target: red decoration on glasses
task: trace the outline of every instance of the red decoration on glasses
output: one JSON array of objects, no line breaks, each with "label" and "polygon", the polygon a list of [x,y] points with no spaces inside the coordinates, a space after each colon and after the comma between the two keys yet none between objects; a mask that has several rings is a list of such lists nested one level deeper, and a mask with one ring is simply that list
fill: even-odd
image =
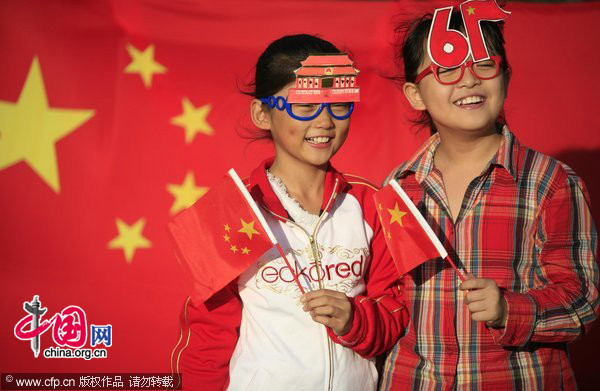
[{"label": "red decoration on glasses", "polygon": [[345,52],[340,54],[311,54],[304,61],[300,61],[302,66],[294,71],[296,75],[296,85],[288,90],[287,103],[326,103],[349,102],[358,102],[360,99],[360,89],[357,83],[357,76],[359,72],[354,66],[352,61]]},{"label": "red decoration on glasses", "polygon": [[489,58],[489,54],[481,28],[480,21],[499,21],[505,19],[510,13],[500,8],[495,1],[468,0],[460,5],[461,13],[465,27],[473,58],[475,62]]},{"label": "red decoration on glasses", "polygon": [[455,67],[465,62],[470,53],[470,48],[468,39],[462,32],[449,28],[453,6],[436,9],[433,17],[432,23],[428,37],[428,53],[433,62],[438,66],[448,68]]},{"label": "red decoration on glasses", "polygon": [[459,5],[466,31],[466,35],[459,31],[449,28],[453,6],[441,8],[435,10],[428,38],[427,49],[432,62],[440,67],[451,68],[462,65],[471,54],[475,62],[489,58],[489,54],[480,25],[481,21],[499,21],[505,19],[510,12],[502,10],[494,0],[468,0]]}]

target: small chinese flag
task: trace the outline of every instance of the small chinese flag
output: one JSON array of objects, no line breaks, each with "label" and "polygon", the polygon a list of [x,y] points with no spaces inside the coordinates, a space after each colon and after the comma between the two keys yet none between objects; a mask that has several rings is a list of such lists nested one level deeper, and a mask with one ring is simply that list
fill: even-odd
[{"label": "small chinese flag", "polygon": [[408,196],[394,178],[389,184],[375,194],[374,198],[377,210],[384,232],[385,238],[398,270],[401,276],[428,260],[440,257],[448,260],[462,280],[462,275],[448,256],[447,252],[424,218]]},{"label": "small chinese flag", "polygon": [[261,212],[235,171],[231,169],[228,174],[193,205],[175,216],[169,224],[169,229],[174,239],[180,263],[193,282],[192,300],[197,303],[203,302],[236,278],[254,261],[277,243]]}]

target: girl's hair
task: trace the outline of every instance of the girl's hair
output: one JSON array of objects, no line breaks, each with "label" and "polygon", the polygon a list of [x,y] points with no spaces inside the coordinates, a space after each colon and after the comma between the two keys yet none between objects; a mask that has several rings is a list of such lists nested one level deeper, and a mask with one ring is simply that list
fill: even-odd
[{"label": "girl's hair", "polygon": [[[256,63],[255,76],[244,93],[255,98],[263,98],[274,95],[288,84],[294,81],[296,77],[294,71],[301,67],[301,61],[305,60],[309,54],[334,54],[342,52],[331,43],[318,37],[306,34],[284,36],[272,42],[261,55]],[[262,139],[271,139],[271,132],[256,129],[246,137],[256,141]]]},{"label": "girl's hair", "polygon": [[[412,82],[416,79],[418,68],[422,63],[426,54],[425,47],[432,21],[433,15],[427,14],[422,17],[407,23],[400,23],[396,28],[396,33],[404,36],[403,40],[398,46],[395,57],[397,65],[405,70],[403,76],[394,78],[401,83]],[[489,51],[493,54],[501,57],[501,73],[504,78],[504,87],[507,92],[511,71],[504,45],[503,29],[504,25],[503,21],[496,22],[482,21],[480,25]],[[425,110],[413,121],[415,125],[429,126],[432,135],[437,132],[430,114]],[[459,11],[454,10],[451,15],[449,28],[457,30],[464,31],[463,21]],[[503,110],[496,121],[496,128],[499,133],[506,122]]]}]

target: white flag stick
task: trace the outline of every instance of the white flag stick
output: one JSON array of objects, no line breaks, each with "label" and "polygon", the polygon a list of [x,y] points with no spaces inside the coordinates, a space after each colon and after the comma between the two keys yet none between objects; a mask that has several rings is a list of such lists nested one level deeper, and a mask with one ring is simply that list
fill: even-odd
[{"label": "white flag stick", "polygon": [[241,180],[234,169],[232,167],[228,172],[228,174],[233,180],[251,208],[258,219],[260,223],[263,227],[269,238],[274,245],[278,243],[275,237],[267,223],[260,209],[257,205]]}]

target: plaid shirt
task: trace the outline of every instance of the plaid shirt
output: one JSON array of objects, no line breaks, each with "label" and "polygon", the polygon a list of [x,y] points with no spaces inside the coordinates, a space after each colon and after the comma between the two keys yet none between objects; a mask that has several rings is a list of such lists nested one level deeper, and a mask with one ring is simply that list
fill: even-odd
[{"label": "plaid shirt", "polygon": [[424,215],[459,267],[479,277],[493,279],[503,291],[508,305],[508,317],[505,329],[488,329],[484,322],[472,321],[459,287],[460,281],[454,271],[441,259],[428,261],[403,277],[406,304],[411,314],[409,327],[387,358],[382,383],[382,390],[429,390],[474,389],[513,390],[576,389],[575,379],[568,360],[567,343],[582,335],[597,317],[599,304],[598,291],[597,237],[589,208],[589,199],[583,183],[570,168],[554,159],[520,145],[511,132],[505,128],[499,150],[481,175],[472,180],[466,191],[458,217],[453,224],[444,188],[442,173],[434,167],[433,157],[440,140],[437,134],[431,137],[411,160],[401,165],[392,174]]}]

